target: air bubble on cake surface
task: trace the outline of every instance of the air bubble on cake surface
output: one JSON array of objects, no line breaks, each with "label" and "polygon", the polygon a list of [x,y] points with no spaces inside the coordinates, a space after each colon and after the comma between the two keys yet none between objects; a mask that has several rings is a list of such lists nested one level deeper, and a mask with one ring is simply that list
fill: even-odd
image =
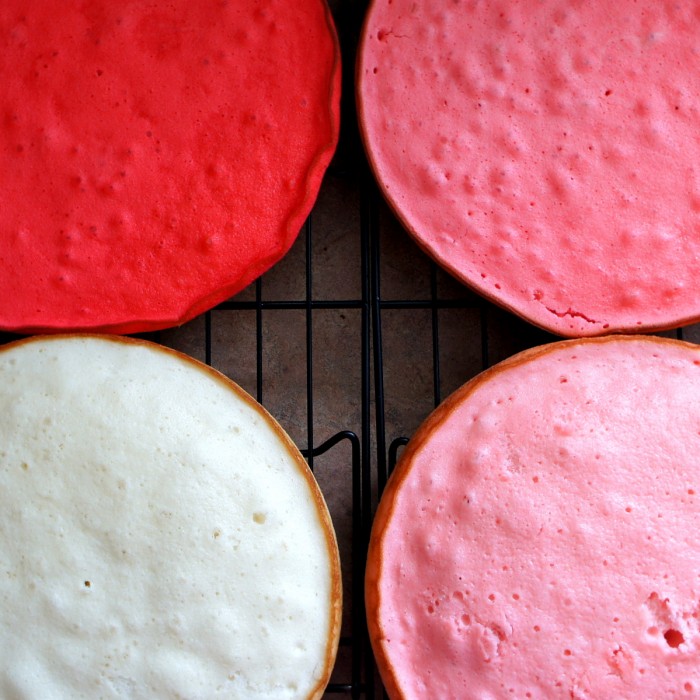
[{"label": "air bubble on cake surface", "polygon": [[698,618],[698,606],[687,609],[679,609],[669,597],[663,597],[656,592],[652,592],[642,606],[646,621],[646,632],[649,637],[656,640],[661,647],[665,647],[669,651],[688,652],[698,636],[700,629]]},{"label": "air bubble on cake surface", "polygon": [[677,648],[681,646],[685,641],[683,633],[678,630],[673,628],[668,628],[664,633],[664,638],[669,647],[673,648]]}]

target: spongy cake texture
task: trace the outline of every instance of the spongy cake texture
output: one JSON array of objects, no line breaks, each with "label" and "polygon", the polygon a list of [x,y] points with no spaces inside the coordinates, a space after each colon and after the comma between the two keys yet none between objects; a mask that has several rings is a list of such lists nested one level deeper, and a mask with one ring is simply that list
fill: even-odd
[{"label": "spongy cake texture", "polygon": [[643,337],[564,342],[529,351],[496,367],[464,386],[435,411],[409,443],[383,496],[373,530],[368,563],[367,608],[372,640],[391,699],[573,698],[577,700],[696,697],[700,691],[700,511],[697,500],[700,493],[700,349],[684,343]]},{"label": "spongy cake texture", "polygon": [[80,329],[132,333],[180,324],[239,291],[287,253],[311,208],[337,141],[339,126],[339,51],[332,20],[324,0],[236,0],[232,2],[68,0],[4,0],[0,5],[0,80],[4,97],[0,117],[0,327],[20,332]]},{"label": "spongy cake texture", "polygon": [[365,26],[358,68],[360,121],[369,156],[384,194],[420,245],[447,269],[478,292],[540,326],[563,336],[599,335],[611,331],[668,328],[700,317],[696,282],[700,268],[700,144],[696,136],[700,104],[700,75],[696,68],[700,29],[695,3],[622,0],[615,2],[400,0],[374,0]]},{"label": "spongy cake texture", "polygon": [[97,337],[55,337],[18,343],[0,350],[0,696],[4,698],[90,699],[103,698],[170,698],[317,699],[328,681],[337,645],[341,604],[337,547],[323,499],[300,454],[270,416],[231,382],[194,361],[150,344]]}]

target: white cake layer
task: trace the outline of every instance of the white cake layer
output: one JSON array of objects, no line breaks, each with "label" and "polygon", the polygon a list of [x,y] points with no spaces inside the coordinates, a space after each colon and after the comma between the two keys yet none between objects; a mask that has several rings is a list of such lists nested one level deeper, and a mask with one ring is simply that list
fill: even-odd
[{"label": "white cake layer", "polygon": [[16,344],[0,354],[0,698],[207,698],[308,698],[320,694],[337,641],[339,598],[337,552],[325,505],[302,458],[271,418],[237,387],[202,365],[153,345],[94,337],[57,337]]}]

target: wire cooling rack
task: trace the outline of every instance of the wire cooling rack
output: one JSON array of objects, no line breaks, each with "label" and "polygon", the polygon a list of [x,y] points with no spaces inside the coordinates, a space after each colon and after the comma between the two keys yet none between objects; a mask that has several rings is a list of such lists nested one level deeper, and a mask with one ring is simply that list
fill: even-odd
[{"label": "wire cooling rack", "polygon": [[[411,241],[381,199],[362,151],[354,107],[354,59],[366,2],[335,0],[331,4],[343,51],[343,124],[338,152],[324,182],[315,209],[288,256],[247,290],[182,327],[141,336],[190,354],[224,372],[266,406],[302,450],[316,476],[331,511],[341,551],[345,603],[339,655],[325,698],[349,697],[370,700],[385,696],[377,676],[367,635],[363,596],[365,557],[374,508],[402,446],[424,418],[450,392],[487,367],[519,351],[554,339],[467,291],[430,262]],[[700,342],[698,326],[666,334]],[[0,344],[17,336],[0,334]]]},{"label": "wire cooling rack", "polygon": [[180,330],[152,334],[150,338],[193,354],[230,376],[263,403],[290,434],[309,461],[328,503],[337,532],[343,565],[345,604],[339,658],[325,697],[383,698],[367,635],[363,595],[366,550],[376,504],[402,444],[443,397],[483,368],[519,349],[547,341],[550,336],[510,317],[458,285],[428,260],[411,241],[380,198],[360,143],[354,105],[354,58],[366,4],[337,0],[332,6],[342,46],[344,73],[342,129],[338,152],[325,179],[316,206],[289,255],[251,287]]}]

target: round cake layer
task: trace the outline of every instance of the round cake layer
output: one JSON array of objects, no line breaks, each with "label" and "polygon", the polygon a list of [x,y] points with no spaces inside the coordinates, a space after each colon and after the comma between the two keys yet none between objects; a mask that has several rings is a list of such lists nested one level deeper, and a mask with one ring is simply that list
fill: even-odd
[{"label": "round cake layer", "polygon": [[169,2],[46,0],[31,2],[4,0],[0,7],[0,77],[3,87],[0,135],[0,328],[27,333],[35,330],[88,329],[130,333],[180,324],[239,291],[283,256],[294,241],[315,199],[339,135],[340,50],[325,0],[206,2]]},{"label": "round cake layer", "polygon": [[561,342],[522,353],[473,379],[438,407],[409,442],[381,500],[371,538],[365,592],[370,633],[382,676],[393,699],[573,698],[577,700],[696,697],[700,691],[700,495],[700,347],[656,337],[624,337]]},{"label": "round cake layer", "polygon": [[316,699],[322,696],[334,661],[340,626],[341,596],[337,545],[323,498],[303,458],[276,422],[236,385],[201,363],[153,344],[97,336],[54,336],[15,343],[0,349],[0,694],[4,698],[164,698]]},{"label": "round cake layer", "polygon": [[455,2],[451,0],[374,0],[366,22],[358,65],[358,98],[362,134],[381,189],[417,242],[443,266],[475,290],[535,324],[564,336],[599,335],[609,331],[667,328],[700,318],[696,281],[700,272],[700,142],[696,136],[700,101],[700,75],[695,68],[700,24],[693,4],[629,0],[617,2]]}]

